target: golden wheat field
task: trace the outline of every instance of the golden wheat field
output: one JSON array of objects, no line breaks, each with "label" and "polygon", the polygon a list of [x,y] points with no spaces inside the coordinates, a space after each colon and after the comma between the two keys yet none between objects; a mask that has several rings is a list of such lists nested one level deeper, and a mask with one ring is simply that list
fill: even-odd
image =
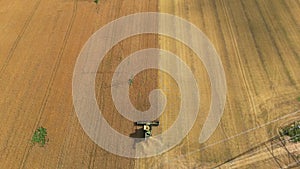
[{"label": "golden wheat field", "polygon": [[[300,0],[127,0],[100,0],[98,5],[91,0],[21,0],[0,0],[0,168],[7,169],[23,168],[34,169],[52,169],[56,168],[75,169],[134,169],[213,168],[296,168],[300,166],[299,160],[300,144],[285,144],[278,136],[278,128],[300,119],[300,103],[297,99],[300,95]],[[99,66],[96,73],[94,90],[97,104],[108,124],[121,134],[129,136],[137,129],[133,122],[120,115],[112,98],[112,78],[119,64],[134,52],[149,48],[156,48],[175,53],[191,70],[197,83],[200,99],[198,115],[192,128],[179,144],[167,151],[152,157],[142,158],[131,158],[119,156],[105,150],[92,141],[83,129],[77,117],[72,98],[72,81],[77,58],[88,39],[103,26],[121,17],[142,12],[157,12],[175,15],[190,22],[206,35],[220,57],[226,78],[226,84],[218,84],[222,86],[227,85],[225,107],[219,124],[209,139],[203,143],[199,143],[200,132],[208,115],[212,99],[210,78],[204,64],[190,47],[174,38],[159,34],[147,33],[128,37],[115,45],[107,52]],[[165,108],[159,118],[161,125],[153,129],[153,136],[166,132],[178,118],[181,105],[181,91],[174,78],[165,72],[157,69],[148,69],[137,74],[129,88],[129,97],[136,110],[145,111],[150,108],[149,93],[155,89],[162,89],[167,100]],[[47,129],[49,141],[42,147],[31,143],[33,133],[40,125]],[[174,65],[177,75],[183,75],[180,66]],[[189,88],[189,81],[183,81],[183,87]],[[165,23],[153,23],[158,29]],[[157,59],[158,67],[166,64]],[[178,26],[173,30],[181,30]],[[101,135],[105,138],[110,136]]]}]

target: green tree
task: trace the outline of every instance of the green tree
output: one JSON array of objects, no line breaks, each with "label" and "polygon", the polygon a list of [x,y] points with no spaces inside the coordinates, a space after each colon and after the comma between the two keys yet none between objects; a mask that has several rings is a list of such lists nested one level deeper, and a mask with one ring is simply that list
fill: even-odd
[{"label": "green tree", "polygon": [[288,126],[284,128],[280,131],[280,135],[282,136],[286,135],[284,136],[289,136],[289,140],[293,142],[300,142],[300,121],[296,122],[295,122],[289,126]]}]

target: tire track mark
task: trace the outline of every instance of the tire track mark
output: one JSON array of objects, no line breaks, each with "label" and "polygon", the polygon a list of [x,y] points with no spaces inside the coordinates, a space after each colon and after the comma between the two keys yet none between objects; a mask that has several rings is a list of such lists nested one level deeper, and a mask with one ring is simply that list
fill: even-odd
[{"label": "tire track mark", "polygon": [[[215,16],[218,20],[217,25],[218,23],[218,27],[222,30],[220,31],[222,35],[221,38],[222,44],[224,44],[224,56],[226,57],[222,58],[228,63],[227,66],[228,70],[231,70],[232,67],[231,62],[227,56],[229,56],[228,50],[225,49],[228,49],[227,43],[225,43],[225,35],[221,28],[222,28],[220,22],[221,24],[221,20],[219,16],[219,15],[216,10],[214,10]],[[204,21],[205,21],[204,13],[203,10],[203,6],[204,6],[200,1],[199,9],[201,16],[202,16],[200,20],[202,21],[201,23],[205,29],[209,29],[208,28]],[[232,105],[229,101],[230,95],[230,93],[227,93],[226,102],[228,110],[228,112],[232,112]],[[222,122],[220,122],[221,129],[223,130],[223,134],[227,137],[227,136],[224,131],[224,128],[222,126]],[[215,2],[214,4],[214,9],[217,9]],[[235,126],[234,129],[236,129]]]},{"label": "tire track mark", "polygon": [[[212,11],[214,11],[215,18],[217,18],[217,25],[220,30],[217,32],[220,32],[222,36],[221,35],[221,39],[220,37],[222,43],[220,44],[224,44],[225,49],[225,56],[229,56],[228,50],[226,50],[228,48],[227,44],[225,40],[225,35],[223,31],[222,30],[220,15],[218,13],[218,8],[215,0],[213,3],[213,8],[216,9]],[[220,125],[224,135],[225,135],[226,138],[227,136],[227,134],[226,134],[224,129],[222,125],[222,122],[220,122]],[[225,98],[228,102],[227,101],[229,108],[230,106],[229,110],[230,108],[231,110],[231,105],[230,102],[226,99],[229,98],[229,96]],[[230,62],[229,57],[225,57],[227,62],[230,65]],[[229,69],[231,69],[231,65],[230,67],[229,65]],[[229,112],[231,112],[230,110]]]},{"label": "tire track mark", "polygon": [[294,1],[297,3],[298,7],[300,7],[300,1],[296,1],[298,0]]},{"label": "tire track mark", "polygon": [[[285,36],[285,38],[288,40],[283,39],[282,41],[280,37],[278,38],[279,42],[277,43],[283,43],[284,47],[285,48],[290,50],[293,54],[298,64],[299,63],[300,65],[300,59],[299,55],[296,51],[295,49],[295,45],[291,43],[292,41],[292,40],[285,29],[286,27],[286,25],[282,25],[282,23],[280,22],[278,22],[278,25],[281,29]],[[273,7],[270,5],[266,4],[266,2],[264,1],[262,1],[263,5],[262,9],[265,9],[266,11],[266,13],[271,24],[270,29],[274,30],[270,33],[274,32],[276,35],[276,27],[274,23],[273,22],[272,15],[269,13],[271,13],[269,7]],[[289,18],[291,18],[292,22],[288,22],[288,24],[291,24],[293,28],[297,27],[297,25],[292,25],[294,24],[298,23],[297,22],[294,17],[291,13],[287,13],[289,14]],[[288,4],[287,6],[286,1],[282,1],[283,6],[286,8],[285,11],[289,11],[288,8],[289,10]],[[297,34],[294,34],[292,35],[297,37]],[[275,37],[277,36],[272,36]],[[276,44],[276,41],[275,42]]]},{"label": "tire track mark", "polygon": [[[37,122],[36,122],[32,131],[36,130],[35,129],[39,124],[48,100],[57,72],[60,65],[63,54],[70,36],[71,32],[76,16],[77,10],[77,6],[78,0],[74,0],[72,16],[65,35],[64,37],[62,46],[60,50],[55,64],[51,75],[50,78],[50,80],[47,86],[45,95],[44,95],[41,108],[40,107],[39,113],[37,118]],[[30,151],[30,150],[28,143],[25,149],[25,153],[22,159],[22,161],[19,168],[22,169],[24,168]]]},{"label": "tire track mark", "polygon": [[284,71],[289,80],[291,84],[295,86],[296,90],[297,88],[297,86],[295,81],[293,77],[292,77],[288,68],[286,65],[286,63],[283,58],[282,55],[282,53],[279,48],[277,42],[276,44],[276,40],[274,38],[273,34],[269,25],[268,25],[264,16],[262,13],[261,9],[257,1],[258,0],[255,0],[255,3],[259,12],[259,14],[261,17],[263,21],[264,25],[266,29],[269,33],[268,35],[267,33],[268,36],[271,40],[272,46],[275,48],[277,55],[282,63],[283,67],[284,67]]},{"label": "tire track mark", "polygon": [[[32,11],[31,12],[25,22],[21,30],[13,44],[10,50],[9,51],[8,55],[1,68],[0,69],[0,80],[2,79],[1,76],[8,65],[19,43],[26,31],[30,23],[38,8],[40,6],[41,0],[37,0],[35,4]],[[3,149],[1,149],[1,153],[5,151],[9,148],[11,148],[12,147],[8,146],[8,143],[11,137],[12,134],[13,136],[13,133],[9,133],[7,138],[5,142],[4,143]]]},{"label": "tire track mark", "polygon": [[[291,45],[291,40],[289,36],[288,36],[286,31],[284,30],[285,35],[288,39],[288,45],[292,50],[299,64],[300,64],[300,56],[298,52],[295,51],[298,49],[294,49],[294,46],[296,45],[292,44]],[[291,17],[293,22],[297,25],[294,26],[296,26],[295,28],[299,30],[300,30],[300,26],[298,25],[296,20],[294,16],[295,15],[290,14]],[[289,7],[286,1],[283,1],[283,5],[287,8],[285,9],[289,9]]]},{"label": "tire track mark", "polygon": [[77,119],[77,118],[74,107],[73,106],[72,111],[71,110],[69,116],[71,119],[66,128],[70,130],[66,133],[69,133],[65,136],[66,140],[65,138],[62,144],[61,144],[63,148],[61,150],[58,155],[58,160],[56,168],[62,168],[63,164],[63,158],[65,157],[66,153],[65,148],[66,150],[70,142],[71,138],[71,133],[73,133],[73,129],[75,128],[71,127]]},{"label": "tire track mark", "polygon": [[93,148],[90,154],[89,155],[90,160],[89,161],[88,165],[88,169],[94,168],[95,161],[96,151],[98,146],[95,144],[94,143]]},{"label": "tire track mark", "polygon": [[[220,30],[217,32],[220,32],[222,36],[221,37],[221,41],[222,43],[220,44],[224,44],[224,48],[227,49],[228,46],[227,45],[225,41],[225,36],[223,31],[222,30],[221,23],[220,25],[221,21],[219,15],[217,11],[217,6],[214,0],[213,5],[215,10],[214,11],[215,16],[217,19],[217,26],[218,26]],[[225,52],[225,56],[229,56],[228,51],[228,50],[223,51]],[[229,64],[230,65],[229,57],[225,57],[227,58],[226,60]],[[231,69],[231,66],[230,67]]]},{"label": "tire track mark", "polygon": [[[249,61],[245,57],[245,63],[244,63],[247,67],[248,73],[249,71],[249,76],[251,84],[252,85],[256,96],[257,96],[261,93],[260,92],[258,88],[257,84],[253,83],[255,82],[253,74],[251,72],[251,65],[248,64]],[[256,53],[259,57],[259,59],[262,64],[262,66],[258,66],[263,68],[261,69],[265,72],[260,73],[262,74],[260,77],[266,76],[264,77],[268,83],[268,84],[270,87],[272,83],[268,75],[265,64],[264,60],[261,59],[261,52],[258,50],[255,50],[255,55]],[[248,26],[248,29],[250,33],[250,37],[253,39],[249,39],[250,43],[254,43],[253,44],[255,48],[256,49],[258,49],[258,46],[255,41],[254,38],[252,29]],[[234,27],[238,28],[238,26],[236,22],[234,21],[233,20]],[[243,18],[247,20],[247,16],[243,15]],[[238,34],[240,34],[238,30],[237,32],[237,36],[241,36]],[[249,25],[249,22],[247,22],[247,25]],[[230,9],[233,11],[233,10],[231,7]]]},{"label": "tire track mark", "polygon": [[252,93],[248,84],[249,84],[245,74],[245,71],[243,67],[241,66],[243,65],[242,61],[238,47],[238,45],[236,39],[234,35],[233,28],[231,24],[228,12],[228,10],[224,1],[222,0],[220,0],[220,3],[223,7],[223,11],[225,15],[225,20],[227,24],[228,30],[229,28],[229,33],[232,40],[232,44],[238,60],[239,69],[240,69],[242,75],[243,81],[244,86],[245,86],[248,99],[249,102],[251,107],[251,110],[254,111],[254,121],[256,124],[256,125],[260,123],[258,122],[257,117],[257,112],[255,107],[255,103],[254,102]]},{"label": "tire track mark", "polygon": [[8,55],[2,66],[0,70],[0,79],[1,77],[1,76],[6,68],[7,68],[8,64],[13,56],[16,48],[17,48],[18,45],[23,36],[27,29],[29,24],[30,23],[38,8],[40,4],[41,0],[38,0],[35,4],[33,8],[33,10],[30,14],[28,18],[26,19],[25,23],[22,28],[20,33],[18,35],[10,50],[9,51]]},{"label": "tire track mark", "polygon": [[267,65],[264,58],[263,59],[263,55],[262,52],[254,35],[253,28],[252,28],[250,19],[247,13],[246,12],[245,13],[246,9],[245,5],[242,0],[241,2],[242,8],[244,12],[244,16],[245,16],[247,21],[247,25],[249,25],[249,28],[253,42],[254,42],[255,48],[259,57],[260,62],[262,63],[262,67],[271,85],[271,89],[276,93],[277,93],[276,89],[273,87],[272,87],[274,83],[270,78],[269,75],[267,68]]}]

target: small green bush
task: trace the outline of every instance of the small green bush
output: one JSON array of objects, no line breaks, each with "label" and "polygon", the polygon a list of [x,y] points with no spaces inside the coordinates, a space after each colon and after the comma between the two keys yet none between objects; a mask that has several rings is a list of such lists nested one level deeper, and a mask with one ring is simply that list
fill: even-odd
[{"label": "small green bush", "polygon": [[99,2],[99,0],[94,0],[94,3],[98,4]]},{"label": "small green bush", "polygon": [[129,86],[131,86],[133,82],[133,79],[129,79],[128,82]]},{"label": "small green bush", "polygon": [[299,97],[297,99],[300,103],[300,97]]},{"label": "small green bush", "polygon": [[48,143],[48,139],[46,138],[47,136],[47,129],[43,127],[39,127],[38,130],[37,128],[33,135],[31,141],[33,145],[38,144],[43,147],[46,143],[47,141]]}]

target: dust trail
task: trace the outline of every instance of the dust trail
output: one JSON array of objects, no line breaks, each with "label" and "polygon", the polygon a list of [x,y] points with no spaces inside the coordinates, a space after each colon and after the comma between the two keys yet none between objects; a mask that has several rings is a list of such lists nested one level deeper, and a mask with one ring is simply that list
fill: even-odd
[{"label": "dust trail", "polygon": [[150,137],[148,138],[144,141],[139,144],[137,144],[136,150],[139,150],[135,153],[137,153],[136,156],[144,156],[146,157],[150,155],[151,154],[157,154],[160,152],[156,151],[158,150],[152,147],[161,147],[163,146],[163,142],[161,138]]}]

